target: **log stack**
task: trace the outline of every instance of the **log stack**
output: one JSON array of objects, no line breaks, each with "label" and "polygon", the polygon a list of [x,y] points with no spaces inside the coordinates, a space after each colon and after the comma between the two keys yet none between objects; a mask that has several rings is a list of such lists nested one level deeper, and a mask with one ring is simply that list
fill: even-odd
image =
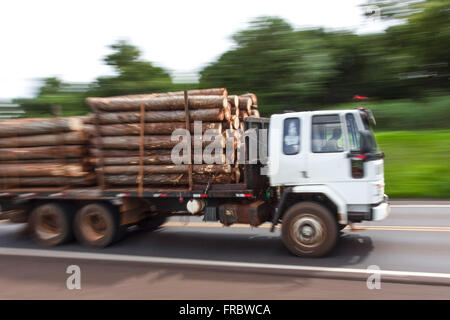
[{"label": "log stack", "polygon": [[57,187],[84,186],[93,184],[95,180],[86,161],[88,135],[84,128],[83,117],[62,117],[60,118],[36,119],[17,119],[0,121],[0,185],[4,188],[35,187]]},{"label": "log stack", "polygon": [[[250,112],[254,104],[250,96],[229,95],[225,88],[193,90],[185,92],[174,92],[121,96],[101,98],[88,98],[87,102],[94,113],[95,133],[90,150],[90,162],[95,165],[100,185],[106,187],[123,186],[143,188],[145,186],[187,186],[222,183],[239,183],[241,174],[235,158],[237,142],[232,137],[234,132],[241,127],[242,111]],[[216,133],[211,140],[207,141],[200,137],[197,146],[193,140],[191,146],[191,163],[174,164],[171,156],[173,147],[181,142],[172,139],[171,135],[175,129],[189,129],[194,141],[194,121],[201,121],[201,132],[211,129]],[[215,146],[220,146],[221,154],[214,153],[215,159],[222,159],[210,165],[201,156],[199,164],[197,159],[213,140]],[[233,159],[226,159],[226,143],[231,142],[234,154]]]},{"label": "log stack", "polygon": [[253,93],[246,93],[239,96],[239,107],[241,110],[239,117],[240,121],[243,123],[246,117],[250,116],[255,117],[260,117],[260,114],[258,110],[258,103],[256,95]]}]

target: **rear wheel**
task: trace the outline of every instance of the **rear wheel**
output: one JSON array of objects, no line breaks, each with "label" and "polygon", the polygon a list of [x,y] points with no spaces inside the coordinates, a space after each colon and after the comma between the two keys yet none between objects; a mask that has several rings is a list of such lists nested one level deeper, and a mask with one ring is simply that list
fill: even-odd
[{"label": "rear wheel", "polygon": [[124,235],[126,228],[120,225],[120,215],[118,210],[111,205],[104,203],[93,203],[84,206],[76,214],[74,222],[74,229],[77,240],[84,245],[94,247],[105,247],[120,239]]},{"label": "rear wheel", "polygon": [[37,206],[31,213],[29,221],[29,227],[33,240],[41,245],[52,246],[63,244],[73,239],[73,231],[72,227],[73,221],[73,212],[67,205],[58,203],[47,203]]},{"label": "rear wheel", "polygon": [[291,206],[284,215],[282,221],[282,239],[286,247],[294,254],[298,256],[311,257],[320,257],[325,255],[331,251],[337,243],[338,237],[338,225],[336,220],[328,209],[316,203],[310,202],[304,202]]}]

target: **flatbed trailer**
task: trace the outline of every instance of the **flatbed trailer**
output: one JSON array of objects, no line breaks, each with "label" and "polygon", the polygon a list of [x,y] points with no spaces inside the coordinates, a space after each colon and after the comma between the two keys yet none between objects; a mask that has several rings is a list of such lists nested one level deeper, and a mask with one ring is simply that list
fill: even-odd
[{"label": "flatbed trailer", "polygon": [[[192,188],[182,187],[147,187],[141,188],[137,186],[123,187],[101,187],[99,183],[92,187],[74,188],[69,186],[50,188],[13,188],[0,190],[0,204],[1,208],[0,219],[8,219],[13,222],[28,222],[33,232],[36,241],[45,245],[54,245],[68,241],[71,237],[64,236],[65,233],[71,233],[69,229],[64,232],[57,225],[58,216],[67,216],[74,221],[74,227],[78,240],[92,246],[107,246],[121,237],[109,237],[104,241],[99,241],[101,232],[93,231],[91,236],[83,235],[83,229],[96,228],[87,226],[77,226],[77,221],[73,217],[85,208],[100,208],[101,213],[90,213],[94,216],[101,215],[96,219],[106,219],[105,215],[117,215],[118,219],[113,228],[120,229],[121,233],[112,229],[112,233],[123,234],[123,229],[131,225],[139,225],[144,228],[152,230],[165,222],[167,217],[174,215],[194,215],[203,214],[205,221],[222,221],[226,226],[235,223],[247,223],[255,227],[271,219],[269,200],[266,193],[269,187],[268,177],[259,174],[263,163],[258,160],[252,164],[248,164],[248,153],[246,149],[245,156],[245,174],[241,183],[192,185]],[[224,205],[241,206],[240,210],[251,211],[247,217],[233,221],[219,214]],[[268,129],[269,119],[248,117],[245,123],[246,130],[251,129],[257,130],[262,129]],[[267,139],[263,139],[262,143],[267,144]],[[249,139],[245,139],[245,143],[249,145]],[[257,203],[256,210],[253,206]]]}]

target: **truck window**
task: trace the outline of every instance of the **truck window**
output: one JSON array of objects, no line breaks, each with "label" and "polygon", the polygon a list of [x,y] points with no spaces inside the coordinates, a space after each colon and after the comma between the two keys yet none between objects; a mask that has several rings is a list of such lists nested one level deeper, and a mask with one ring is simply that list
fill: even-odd
[{"label": "truck window", "polygon": [[299,153],[300,149],[300,118],[287,118],[284,120],[283,139],[283,153],[287,155],[294,155]]},{"label": "truck window", "polygon": [[357,126],[354,115],[350,113],[348,113],[347,115],[346,113],[347,131],[349,139],[350,150],[352,151],[356,151],[360,150],[360,138]]},{"label": "truck window", "polygon": [[320,115],[312,117],[312,152],[317,153],[322,153],[341,152],[345,149],[343,147],[344,145],[342,131],[341,127],[341,123],[338,115]]}]

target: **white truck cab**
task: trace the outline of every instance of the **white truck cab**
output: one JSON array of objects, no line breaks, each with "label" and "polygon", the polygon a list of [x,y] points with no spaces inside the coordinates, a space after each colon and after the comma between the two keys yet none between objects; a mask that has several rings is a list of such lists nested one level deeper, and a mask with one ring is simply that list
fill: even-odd
[{"label": "white truck cab", "polygon": [[[271,187],[280,187],[282,194],[274,224],[282,220],[285,244],[297,255],[322,255],[324,250],[313,249],[314,242],[313,235],[320,235],[330,231],[325,222],[315,218],[313,213],[317,211],[314,205],[321,206],[334,216],[340,229],[353,222],[360,222],[364,220],[382,220],[388,216],[390,209],[384,190],[383,154],[378,148],[371,126],[375,121],[370,110],[363,108],[350,110],[294,112],[274,115],[270,118],[268,152],[268,174]],[[298,210],[293,211],[304,213],[304,218],[287,223],[287,219],[292,219],[291,209],[296,206]],[[296,244],[291,242],[298,242],[300,249],[291,248]]]}]

